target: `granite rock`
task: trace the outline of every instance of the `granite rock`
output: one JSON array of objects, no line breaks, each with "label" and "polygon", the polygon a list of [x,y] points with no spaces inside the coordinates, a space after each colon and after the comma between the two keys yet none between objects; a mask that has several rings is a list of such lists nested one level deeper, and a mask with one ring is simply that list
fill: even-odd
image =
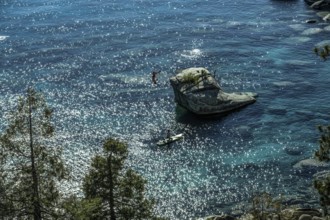
[{"label": "granite rock", "polygon": [[223,91],[218,83],[208,70],[200,67],[201,68],[190,68],[182,70],[175,76],[170,78],[170,83],[174,90],[175,100],[177,104],[194,113],[199,115],[203,115],[224,114],[255,102],[257,94],[249,92],[238,92],[228,93]]}]

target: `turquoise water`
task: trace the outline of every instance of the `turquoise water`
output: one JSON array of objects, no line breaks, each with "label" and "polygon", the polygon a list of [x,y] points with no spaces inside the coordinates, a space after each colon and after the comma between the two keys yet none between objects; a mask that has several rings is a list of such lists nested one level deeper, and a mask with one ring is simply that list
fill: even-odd
[{"label": "turquoise water", "polygon": [[[292,205],[306,199],[311,206],[317,203],[317,193],[311,189],[311,176],[316,170],[296,170],[291,167],[297,161],[309,157],[318,146],[317,142],[319,134],[315,126],[329,123],[329,62],[324,62],[314,55],[311,49],[318,43],[329,39],[329,23],[305,24],[306,19],[317,18],[316,13],[305,6],[303,1],[284,1],[266,0],[246,1],[148,0],[82,0],[78,1],[58,0],[54,1],[38,0],[0,0],[0,76],[1,129],[5,127],[6,112],[15,106],[16,100],[31,84],[44,92],[50,105],[55,108],[56,142],[65,148],[64,156],[73,173],[73,179],[63,186],[64,191],[79,193],[80,181],[86,170],[91,156],[100,149],[105,138],[111,136],[128,142],[130,155],[127,165],[139,171],[148,181],[148,194],[157,199],[157,214],[174,219],[184,219],[248,208],[245,202],[257,191],[268,191],[274,195],[283,194],[287,203]],[[224,117],[211,120],[197,118],[175,105],[173,92],[168,79],[180,68],[204,66],[215,73],[224,91],[246,91],[257,92],[259,96],[256,103]],[[164,136],[167,128],[185,134],[185,139],[168,147],[156,147],[155,143]],[[151,74],[152,69],[160,69],[159,83],[156,87],[151,84]]]}]

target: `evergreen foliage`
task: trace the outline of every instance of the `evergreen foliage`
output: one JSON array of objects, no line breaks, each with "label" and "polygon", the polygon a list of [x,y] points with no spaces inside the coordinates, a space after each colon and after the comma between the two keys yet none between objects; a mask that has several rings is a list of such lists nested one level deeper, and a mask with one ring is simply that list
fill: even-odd
[{"label": "evergreen foliage", "polygon": [[279,216],[280,218],[280,214],[282,209],[282,198],[281,194],[279,199],[274,199],[270,193],[265,192],[261,192],[256,194],[255,194],[252,199],[252,210],[251,214],[253,215],[254,219],[262,220],[266,219],[269,214],[269,213],[273,213]]},{"label": "evergreen foliage", "polygon": [[190,73],[183,75],[182,80],[183,83],[193,84],[196,85],[198,81],[200,76],[192,74],[193,73]]},{"label": "evergreen foliage", "polygon": [[206,71],[202,70],[200,75],[195,75],[192,73],[188,73],[183,75],[182,78],[182,82],[185,83],[196,85],[197,85],[208,75]]},{"label": "evergreen foliage", "polygon": [[27,92],[26,97],[21,97],[18,102],[16,111],[12,111],[8,117],[8,127],[0,137],[0,160],[1,164],[0,189],[0,216],[9,219],[17,218],[28,219],[49,219],[58,218],[58,203],[61,196],[57,188],[57,182],[67,177],[67,172],[61,158],[61,148],[52,144],[52,138],[54,134],[54,128],[51,122],[53,112],[48,106],[42,94],[31,88]]},{"label": "evergreen foliage", "polygon": [[324,216],[328,214],[328,210],[327,208],[330,204],[330,176],[329,174],[325,174],[325,175],[318,178],[314,179],[314,188],[316,188],[320,196],[320,204],[322,207],[324,212]]},{"label": "evergreen foliage", "polygon": [[[12,203],[8,198],[9,198],[7,190],[8,186],[8,182],[7,184],[4,180],[6,177],[3,167],[2,167],[0,171],[0,217],[5,218],[3,217],[10,216],[11,214],[11,210],[13,210]],[[3,162],[0,163],[3,164]]]},{"label": "evergreen foliage", "polygon": [[319,126],[318,128],[321,134],[321,137],[319,141],[320,146],[318,150],[314,153],[315,157],[321,161],[326,161],[326,162],[330,161],[330,126]]},{"label": "evergreen foliage", "polygon": [[324,61],[328,59],[327,58],[330,54],[330,45],[326,45],[321,48],[319,48],[315,47],[314,49],[314,53],[322,58]]},{"label": "evergreen foliage", "polygon": [[[93,219],[100,219],[121,220],[128,219],[132,220],[137,219],[161,219],[154,216],[152,211],[154,203],[153,200],[149,200],[144,197],[145,187],[146,182],[138,173],[131,169],[125,167],[125,160],[127,159],[128,153],[127,145],[117,140],[111,138],[106,140],[103,146],[103,154],[95,156],[92,160],[91,167],[83,182],[83,191],[87,200],[94,201],[93,209],[101,210],[101,212],[97,212],[98,216],[92,216]],[[98,199],[100,199],[100,203],[94,202]]]},{"label": "evergreen foliage", "polygon": [[[328,212],[327,208],[330,204],[330,174],[328,173],[327,173],[318,178],[314,179],[314,187],[318,192],[320,196],[320,204],[323,208],[325,216]],[[318,128],[321,134],[321,137],[319,141],[320,146],[318,150],[316,151],[314,155],[318,160],[328,162],[330,161],[330,126],[319,126]]]},{"label": "evergreen foliage", "polygon": [[62,204],[62,210],[64,210],[64,214],[63,215],[64,219],[73,220],[78,220],[76,219],[83,220],[98,219],[102,219],[102,215],[101,204],[102,202],[100,198],[90,199],[85,199],[77,198],[76,196],[72,196],[66,199],[65,199],[63,203]]}]

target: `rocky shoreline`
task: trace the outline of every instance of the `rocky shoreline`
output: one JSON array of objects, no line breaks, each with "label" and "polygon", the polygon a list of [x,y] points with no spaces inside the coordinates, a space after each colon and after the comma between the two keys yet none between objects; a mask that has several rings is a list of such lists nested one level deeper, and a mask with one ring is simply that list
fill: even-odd
[{"label": "rocky shoreline", "polygon": [[[198,220],[325,220],[329,219],[329,216],[325,214],[319,203],[319,196],[315,192],[318,199],[313,199],[313,201],[309,201],[303,198],[292,198],[291,200],[289,195],[284,202],[279,206],[277,210],[273,207],[266,207],[266,204],[262,207],[258,209],[252,208],[248,211],[241,210],[235,211],[229,214],[212,215],[195,219]],[[320,178],[325,178],[330,176],[330,163],[320,161],[314,158],[306,158],[293,164],[293,168],[302,173],[306,172],[310,173],[314,180]],[[304,0],[310,8],[316,10],[316,16],[319,18],[312,18],[305,21],[311,24],[330,21],[330,1],[326,0]],[[316,45],[318,49],[330,44],[330,41],[322,41]],[[330,30],[327,25],[326,30]],[[309,189],[303,189],[306,191]],[[311,184],[310,183],[312,189],[312,182]]]},{"label": "rocky shoreline", "polygon": [[[244,210],[243,209],[235,210],[228,214],[224,213],[216,215],[212,215],[195,219],[198,220],[324,220],[328,219],[328,216],[324,216],[324,212],[319,203],[319,197],[315,191],[316,198],[312,198],[308,199],[295,196],[287,196],[281,199],[268,197],[269,201],[265,200],[265,198],[259,197],[257,207],[251,202],[248,209]],[[320,161],[314,158],[306,158],[293,164],[293,168],[301,172],[306,172],[313,173],[312,175],[313,179],[321,178],[330,175],[330,163]],[[307,187],[304,191],[310,190]],[[271,194],[264,193],[269,196]],[[311,185],[310,189],[312,189],[312,182]]]},{"label": "rocky shoreline", "polygon": [[322,217],[322,211],[318,209],[308,208],[287,208],[278,213],[274,212],[268,212],[266,211],[259,215],[257,215],[251,212],[238,217],[235,217],[231,215],[225,214],[217,215],[213,215],[202,218],[198,218],[197,220],[254,220],[258,219],[277,220],[324,220],[328,218],[326,217]]}]

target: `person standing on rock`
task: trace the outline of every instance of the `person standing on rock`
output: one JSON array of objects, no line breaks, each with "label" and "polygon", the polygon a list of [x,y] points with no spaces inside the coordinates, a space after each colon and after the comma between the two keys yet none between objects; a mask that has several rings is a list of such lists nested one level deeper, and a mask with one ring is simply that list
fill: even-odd
[{"label": "person standing on rock", "polygon": [[171,130],[169,129],[167,129],[167,133],[166,137],[167,139],[171,138]]},{"label": "person standing on rock", "polygon": [[162,71],[154,71],[156,70],[152,71],[152,83],[155,85],[157,85],[157,74],[158,74]]}]

